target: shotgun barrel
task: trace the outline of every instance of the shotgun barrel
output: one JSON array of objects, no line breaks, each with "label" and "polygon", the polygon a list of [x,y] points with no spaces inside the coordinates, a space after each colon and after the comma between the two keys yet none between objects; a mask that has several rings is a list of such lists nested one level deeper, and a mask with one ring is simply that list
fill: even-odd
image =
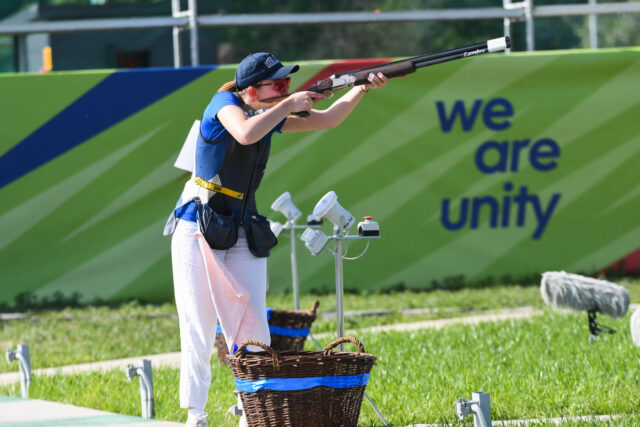
[{"label": "shotgun barrel", "polygon": [[[405,76],[414,72],[419,68],[438,64],[450,61],[508,49],[511,45],[510,37],[506,36],[479,43],[453,49],[392,62],[378,66],[370,67],[333,75],[325,79],[320,80],[307,90],[318,93],[327,93],[350,87],[368,83],[368,74],[373,73],[381,73],[390,78]],[[288,95],[280,97],[249,104],[247,109],[247,114],[252,115],[259,114],[287,97]],[[308,117],[310,113],[306,111],[292,113],[298,117]]]},{"label": "shotgun barrel", "polygon": [[390,78],[398,77],[413,73],[419,68],[455,60],[508,49],[511,46],[510,37],[502,37],[479,43],[435,53],[418,56],[385,64],[378,66],[370,67],[333,75],[331,77],[319,81],[308,90],[320,93],[324,93],[352,86],[365,84],[368,82],[367,78],[370,73],[381,73]]}]

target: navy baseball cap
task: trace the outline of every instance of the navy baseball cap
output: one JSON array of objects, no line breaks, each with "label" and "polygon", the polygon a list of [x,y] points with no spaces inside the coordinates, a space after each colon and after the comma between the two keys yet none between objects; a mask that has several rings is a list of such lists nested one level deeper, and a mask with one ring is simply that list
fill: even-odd
[{"label": "navy baseball cap", "polygon": [[299,65],[294,65],[284,66],[273,54],[265,52],[252,53],[242,60],[236,69],[235,80],[237,87],[241,90],[246,88],[263,80],[279,79],[287,76],[288,74],[297,72],[299,69]]}]

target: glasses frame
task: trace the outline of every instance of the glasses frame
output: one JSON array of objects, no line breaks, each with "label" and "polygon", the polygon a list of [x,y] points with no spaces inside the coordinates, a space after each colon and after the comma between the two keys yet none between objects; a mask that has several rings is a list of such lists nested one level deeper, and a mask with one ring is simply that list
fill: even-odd
[{"label": "glasses frame", "polygon": [[254,84],[253,86],[257,88],[257,87],[266,86],[272,86],[272,84],[277,91],[280,88],[279,92],[282,93],[288,90],[290,86],[291,81],[291,77],[285,77],[280,79],[276,79],[272,82],[268,83],[264,83]]}]

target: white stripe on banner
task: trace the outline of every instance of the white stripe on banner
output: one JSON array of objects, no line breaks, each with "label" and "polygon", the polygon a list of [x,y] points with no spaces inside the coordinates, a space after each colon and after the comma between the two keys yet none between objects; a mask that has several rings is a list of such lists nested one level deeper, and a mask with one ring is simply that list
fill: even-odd
[{"label": "white stripe on banner", "polygon": [[[622,197],[612,204],[605,210],[601,213],[600,217],[601,217],[613,211],[625,203],[632,200],[640,195],[640,187],[637,183],[633,183],[630,185],[636,185],[635,189],[627,193]],[[640,247],[640,242],[639,245]]]},{"label": "white stripe on banner", "polygon": [[326,133],[326,129],[309,133],[301,139],[294,142],[277,153],[270,156],[265,178],[277,171],[281,167],[291,160],[306,149],[310,145]]},{"label": "white stripe on banner", "polygon": [[50,296],[57,291],[69,296],[78,290],[82,295],[81,301],[89,301],[96,298],[108,299],[124,288],[146,270],[170,252],[170,243],[161,233],[167,219],[163,215],[163,218],[153,223],[139,232],[124,240],[83,264],[68,272],[34,292],[39,297]]},{"label": "white stripe on banner", "polygon": [[[609,265],[619,260],[613,255],[622,248],[629,248],[625,253],[630,253],[640,247],[640,226],[632,231],[625,232],[621,237],[600,248],[579,261],[570,266],[566,271],[596,271],[604,266]],[[605,260],[603,264],[602,260]]]},{"label": "white stripe on banner", "polygon": [[142,179],[138,181],[124,193],[94,216],[89,217],[89,220],[63,238],[57,245],[60,245],[87,229],[114,214],[125,209],[142,198],[147,196],[158,188],[165,185],[176,178],[175,170],[173,166],[176,154],[172,153],[170,158],[157,167]]},{"label": "white stripe on banner", "polygon": [[135,149],[151,138],[169,123],[165,123],[164,125],[156,128],[97,162],[90,165],[61,182],[29,199],[6,213],[0,217],[0,234],[3,238],[0,242],[0,250],[5,248],[63,204],[87,187],[91,185],[93,181],[128,155]]}]

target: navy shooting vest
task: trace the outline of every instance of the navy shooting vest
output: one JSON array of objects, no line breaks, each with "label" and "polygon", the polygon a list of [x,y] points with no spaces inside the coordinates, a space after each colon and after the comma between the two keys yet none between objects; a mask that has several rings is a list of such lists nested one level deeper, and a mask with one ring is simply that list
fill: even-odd
[{"label": "navy shooting vest", "polygon": [[207,182],[198,185],[211,187],[213,181],[225,190],[232,190],[223,192],[215,190],[207,204],[198,208],[201,231],[213,249],[227,249],[235,244],[237,239],[237,227],[245,228],[249,249],[255,256],[264,257],[269,256],[269,250],[277,243],[277,239],[270,229],[269,221],[257,212],[255,194],[264,175],[270,151],[270,138],[264,138],[256,143],[245,145],[239,143],[228,133],[217,141],[207,140],[200,132],[199,139],[206,144],[203,149],[211,148],[216,152],[218,161],[216,166],[217,172],[215,178],[198,176],[200,172],[196,165],[196,176]]}]

